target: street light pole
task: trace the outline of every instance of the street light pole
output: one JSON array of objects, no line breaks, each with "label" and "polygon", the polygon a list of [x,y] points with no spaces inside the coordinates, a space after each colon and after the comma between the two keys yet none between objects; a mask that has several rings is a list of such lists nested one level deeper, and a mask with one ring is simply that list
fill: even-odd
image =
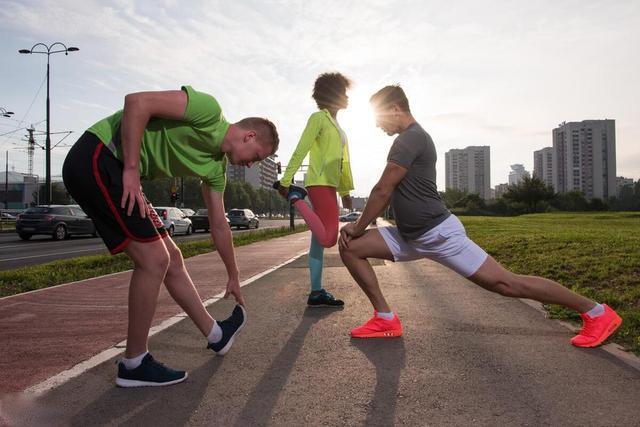
[{"label": "street light pole", "polygon": [[[52,54],[64,52],[66,56],[70,52],[78,51],[80,49],[76,47],[68,47],[64,44],[60,42],[56,42],[48,46],[43,43],[37,43],[30,49],[20,49],[18,53],[25,54],[31,54],[35,53],[47,55],[47,71],[46,76],[47,86],[46,109],[46,123],[45,164],[45,204],[51,204],[51,149],[50,126],[50,55]],[[60,50],[51,50],[58,45],[62,47]],[[42,47],[47,50],[36,50],[37,47]]]}]

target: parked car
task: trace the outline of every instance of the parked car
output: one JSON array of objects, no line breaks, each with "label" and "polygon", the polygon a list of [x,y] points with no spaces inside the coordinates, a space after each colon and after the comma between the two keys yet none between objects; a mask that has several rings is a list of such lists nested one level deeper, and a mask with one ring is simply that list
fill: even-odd
[{"label": "parked car", "polygon": [[195,215],[195,211],[191,209],[187,208],[180,208],[180,210],[186,215],[184,216],[190,217],[194,215]]},{"label": "parked car", "polygon": [[16,231],[21,239],[28,240],[34,235],[41,234],[46,234],[51,235],[54,240],[62,240],[67,238],[72,235],[88,234],[97,236],[97,234],[94,223],[79,207],[64,205],[40,205],[28,209],[18,216],[16,222]]},{"label": "parked car", "polygon": [[[203,230],[208,233],[210,226],[209,228],[208,209],[199,209],[195,214],[189,217],[192,222],[193,231],[194,233],[198,230]],[[229,218],[225,212],[225,218],[228,225],[229,223]]]},{"label": "parked car", "polygon": [[13,215],[7,212],[2,212],[0,218],[3,220],[8,221],[12,221],[16,219],[16,216]]},{"label": "parked car", "polygon": [[195,214],[189,217],[192,222],[192,230],[194,233],[200,230],[207,232],[209,231],[208,209],[198,209]]},{"label": "parked car", "polygon": [[249,209],[231,209],[228,213],[229,223],[230,227],[234,227],[241,228],[239,227],[250,228],[259,228],[259,220],[255,214]]},{"label": "parked car", "polygon": [[178,233],[183,233],[187,235],[191,234],[193,230],[191,221],[179,208],[173,207],[153,207],[162,221],[166,230],[169,234],[171,236]]},{"label": "parked car", "polygon": [[347,214],[340,216],[339,219],[342,222],[354,222],[359,219],[360,215],[361,217],[361,212],[351,212]]}]

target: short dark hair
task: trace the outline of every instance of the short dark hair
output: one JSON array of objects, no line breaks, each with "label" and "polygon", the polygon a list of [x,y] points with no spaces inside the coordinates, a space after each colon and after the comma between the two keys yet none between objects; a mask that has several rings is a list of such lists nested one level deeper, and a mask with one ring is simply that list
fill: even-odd
[{"label": "short dark hair", "polygon": [[235,124],[245,130],[252,130],[256,131],[258,141],[263,144],[267,144],[272,146],[272,155],[277,151],[279,144],[279,136],[275,125],[269,120],[265,118],[255,117],[249,117],[243,119]]},{"label": "short dark hair", "polygon": [[338,100],[338,96],[350,88],[352,83],[347,77],[337,72],[331,73],[323,73],[315,80],[312,96],[316,103],[319,109],[328,108],[335,106]]},{"label": "short dark hair", "polygon": [[372,95],[369,102],[373,104],[375,108],[387,109],[393,105],[397,105],[402,111],[410,113],[410,109],[408,100],[402,88],[398,85],[390,85],[384,87]]}]

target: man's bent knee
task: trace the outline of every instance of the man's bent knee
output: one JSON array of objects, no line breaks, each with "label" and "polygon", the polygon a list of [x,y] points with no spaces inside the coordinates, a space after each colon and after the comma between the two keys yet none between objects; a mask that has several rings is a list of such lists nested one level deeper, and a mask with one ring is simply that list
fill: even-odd
[{"label": "man's bent knee", "polygon": [[166,247],[159,241],[151,243],[144,243],[132,242],[126,250],[126,252],[132,259],[136,267],[155,272],[165,274],[170,262],[170,257]]},{"label": "man's bent knee", "polygon": [[169,255],[169,262],[168,269],[171,273],[171,271],[181,271],[184,266],[184,260],[182,254],[180,250],[177,246],[173,245],[167,247]]}]

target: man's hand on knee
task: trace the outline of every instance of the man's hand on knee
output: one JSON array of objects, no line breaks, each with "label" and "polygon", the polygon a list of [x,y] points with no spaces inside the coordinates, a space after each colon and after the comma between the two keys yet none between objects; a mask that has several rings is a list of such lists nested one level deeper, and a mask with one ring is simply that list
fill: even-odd
[{"label": "man's hand on knee", "polygon": [[339,243],[341,248],[347,249],[350,241],[359,237],[365,233],[359,231],[354,223],[349,223],[343,227],[340,231],[340,236]]}]

